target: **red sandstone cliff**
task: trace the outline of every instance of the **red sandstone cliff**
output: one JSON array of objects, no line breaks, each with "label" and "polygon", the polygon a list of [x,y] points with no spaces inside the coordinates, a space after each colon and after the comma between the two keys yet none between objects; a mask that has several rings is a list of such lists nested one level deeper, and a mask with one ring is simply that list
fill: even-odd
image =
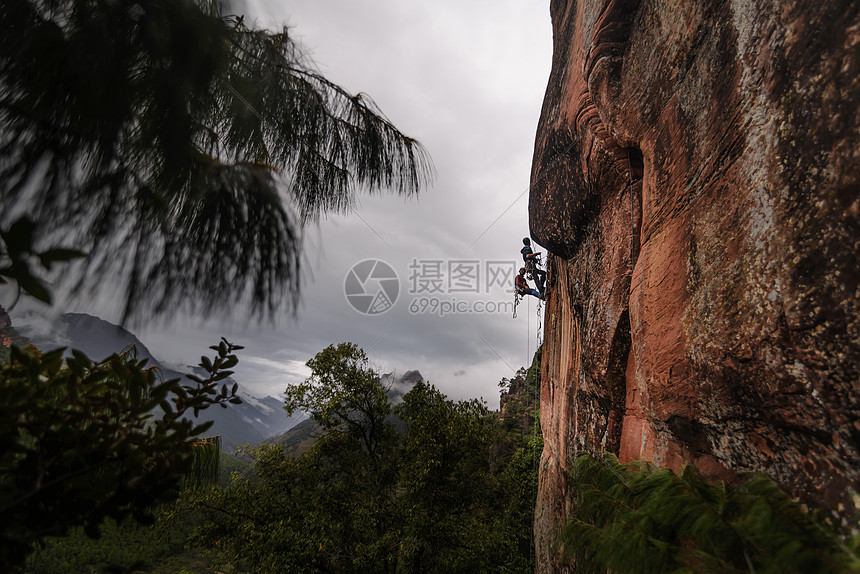
[{"label": "red sandstone cliff", "polygon": [[675,469],[688,460],[713,477],[729,477],[737,471],[763,470],[799,499],[845,513],[853,511],[850,495],[860,490],[860,291],[860,3],[849,0],[713,0],[552,0],[554,38],[553,65],[537,135],[530,201],[531,235],[552,252],[544,337],[541,418],[545,440],[536,521],[540,571],[562,571],[552,551],[553,530],[565,516],[568,498],[565,475],[567,458],[584,447],[615,452],[624,460],[643,458]]}]

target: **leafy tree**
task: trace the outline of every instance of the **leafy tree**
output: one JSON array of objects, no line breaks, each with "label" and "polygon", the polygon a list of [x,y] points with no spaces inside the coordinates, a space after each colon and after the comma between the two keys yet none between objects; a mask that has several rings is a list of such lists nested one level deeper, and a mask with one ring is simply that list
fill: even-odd
[{"label": "leafy tree", "polygon": [[339,571],[393,572],[396,562],[399,520],[397,503],[399,438],[390,417],[391,405],[377,374],[370,366],[366,353],[351,342],[329,346],[306,363],[312,373],[305,382],[287,387],[285,407],[289,415],[300,407],[325,430],[325,434],[293,468],[305,481],[305,498],[314,505],[307,509],[307,517],[313,520],[303,528],[316,533],[317,556],[307,563],[309,567]]},{"label": "leafy tree", "polygon": [[[371,488],[363,468],[351,468],[349,464],[367,453],[349,452],[341,442],[346,435],[328,435],[328,439],[317,443],[297,460],[292,458],[276,445],[263,445],[253,451],[255,478],[239,478],[229,489],[215,488],[201,493],[196,504],[206,512],[208,518],[197,534],[194,544],[220,549],[225,563],[233,563],[243,558],[256,572],[393,572],[397,546],[392,511],[394,507],[379,498],[379,486]],[[335,451],[347,456],[332,456]]]},{"label": "leafy tree", "polygon": [[290,458],[281,447],[264,445],[251,451],[254,458],[253,476],[238,476],[233,485],[226,489],[214,488],[198,497],[197,504],[208,512],[209,519],[195,538],[199,544],[219,548],[228,563],[244,557],[259,572],[393,572],[396,553],[396,445],[398,438],[388,418],[391,408],[378,378],[369,366],[366,354],[352,343],[329,346],[307,362],[312,374],[305,382],[287,388],[285,407],[290,414],[301,407],[325,430],[325,434],[298,459]]},{"label": "leafy tree", "polygon": [[[123,289],[126,316],[175,310],[180,304],[193,311],[229,308],[228,303],[250,303],[255,312],[271,314],[281,303],[295,303],[298,291],[302,225],[328,212],[349,212],[357,189],[388,190],[411,196],[429,181],[433,170],[421,145],[396,129],[364,94],[353,95],[322,77],[301,53],[287,29],[277,33],[246,28],[241,18],[222,17],[217,0],[141,0],[133,3],[108,0],[8,0],[0,11],[0,184],[0,210],[7,214],[26,212],[39,240],[29,252],[53,260],[69,259],[76,253],[47,250],[38,245],[62,240],[89,254],[77,286],[90,292],[106,286],[103,278],[111,277],[110,290]],[[22,272],[14,277],[25,291],[44,299],[33,272]],[[4,235],[0,263],[13,260],[16,247]]]},{"label": "leafy tree", "polygon": [[306,412],[326,431],[342,432],[354,438],[373,459],[379,454],[379,443],[385,440],[393,431],[390,424],[385,420],[391,411],[391,406],[377,375],[369,366],[369,361],[364,351],[351,342],[329,346],[307,362],[312,374],[303,383],[289,386],[285,392],[285,409],[290,417],[299,408]]},{"label": "leafy tree", "polygon": [[582,454],[572,467],[572,489],[575,495],[571,516],[560,537],[564,555],[575,562],[577,572],[660,573],[664,572],[769,573],[856,572],[860,566],[858,549],[845,544],[836,530],[789,499],[775,484],[762,474],[754,474],[736,483],[707,483],[694,467],[687,465],[677,474],[668,469],[657,469],[641,462],[622,465],[609,454],[602,461]]},{"label": "leafy tree", "polygon": [[183,384],[177,379],[160,382],[157,370],[136,359],[133,350],[95,363],[77,350],[66,360],[61,349],[43,354],[34,349],[24,350],[13,348],[10,362],[0,368],[0,571],[9,571],[12,566],[21,563],[35,541],[45,536],[65,534],[72,526],[83,525],[87,534],[98,537],[102,520],[132,517],[140,522],[151,522],[153,507],[176,498],[184,479],[214,480],[217,476],[218,441],[203,445],[193,440],[212,424],[196,425],[183,415],[216,405],[239,401],[233,389],[218,385],[238,361],[233,351],[242,348],[222,341],[213,360],[203,356],[201,366],[210,374],[205,380],[196,376],[191,384]]}]

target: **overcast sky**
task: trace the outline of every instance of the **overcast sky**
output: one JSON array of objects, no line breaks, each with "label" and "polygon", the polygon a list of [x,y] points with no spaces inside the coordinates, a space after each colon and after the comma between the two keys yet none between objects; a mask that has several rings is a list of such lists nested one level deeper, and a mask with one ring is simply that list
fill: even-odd
[{"label": "overcast sky", "polygon": [[[498,408],[498,382],[526,364],[537,343],[535,298],[527,297],[512,319],[512,272],[519,267],[522,238],[528,234],[527,211],[529,176],[536,128],[551,62],[551,31],[548,2],[486,0],[417,2],[399,0],[250,0],[232,3],[233,11],[245,14],[245,24],[278,29],[287,24],[309,53],[320,72],[349,91],[367,93],[400,130],[422,142],[431,156],[438,174],[434,184],[413,201],[392,196],[362,197],[354,215],[330,217],[307,231],[306,275],[297,319],[285,315],[273,326],[236,321],[230,324],[199,321],[134,330],[156,357],[171,363],[192,363],[223,335],[247,348],[241,352],[237,379],[254,394],[280,396],[287,382],[306,377],[305,361],[332,342],[352,341],[364,348],[381,371],[400,374],[415,368],[452,399],[483,397],[492,408]],[[385,313],[361,314],[345,296],[345,280],[355,264],[365,260],[380,260],[393,269],[397,282],[364,278],[359,267],[351,285],[372,295],[397,292],[397,299]],[[78,308],[97,315],[97,309]]]}]

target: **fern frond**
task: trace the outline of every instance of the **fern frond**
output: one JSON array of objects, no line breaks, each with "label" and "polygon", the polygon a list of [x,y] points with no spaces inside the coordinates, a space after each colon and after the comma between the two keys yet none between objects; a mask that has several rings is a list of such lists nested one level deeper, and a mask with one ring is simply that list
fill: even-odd
[{"label": "fern frond", "polygon": [[708,483],[694,467],[686,465],[677,474],[668,469],[656,469],[644,463],[621,465],[611,454],[600,458],[582,454],[571,467],[571,487],[574,494],[570,518],[560,532],[559,542],[565,558],[574,562],[578,571],[627,573],[690,572],[740,573],[745,572],[852,572],[858,563],[858,552],[843,542],[839,531],[806,512],[763,474],[753,474],[734,484],[724,482]]}]

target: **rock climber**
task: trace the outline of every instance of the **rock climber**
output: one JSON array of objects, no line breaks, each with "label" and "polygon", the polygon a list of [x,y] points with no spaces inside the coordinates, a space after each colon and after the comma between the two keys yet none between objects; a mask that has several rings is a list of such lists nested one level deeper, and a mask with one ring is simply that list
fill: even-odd
[{"label": "rock climber", "polygon": [[542,294],[537,290],[530,287],[524,275],[525,275],[526,270],[524,267],[519,269],[519,273],[515,279],[515,284],[516,292],[520,295],[525,295],[527,294],[532,295],[539,299],[543,300],[544,298]]},{"label": "rock climber", "polygon": [[533,277],[537,285],[539,292],[543,295],[545,290],[546,272],[540,269],[538,266],[540,262],[540,252],[535,253],[532,249],[530,239],[526,236],[523,240],[524,247],[520,250],[527,270]]}]

